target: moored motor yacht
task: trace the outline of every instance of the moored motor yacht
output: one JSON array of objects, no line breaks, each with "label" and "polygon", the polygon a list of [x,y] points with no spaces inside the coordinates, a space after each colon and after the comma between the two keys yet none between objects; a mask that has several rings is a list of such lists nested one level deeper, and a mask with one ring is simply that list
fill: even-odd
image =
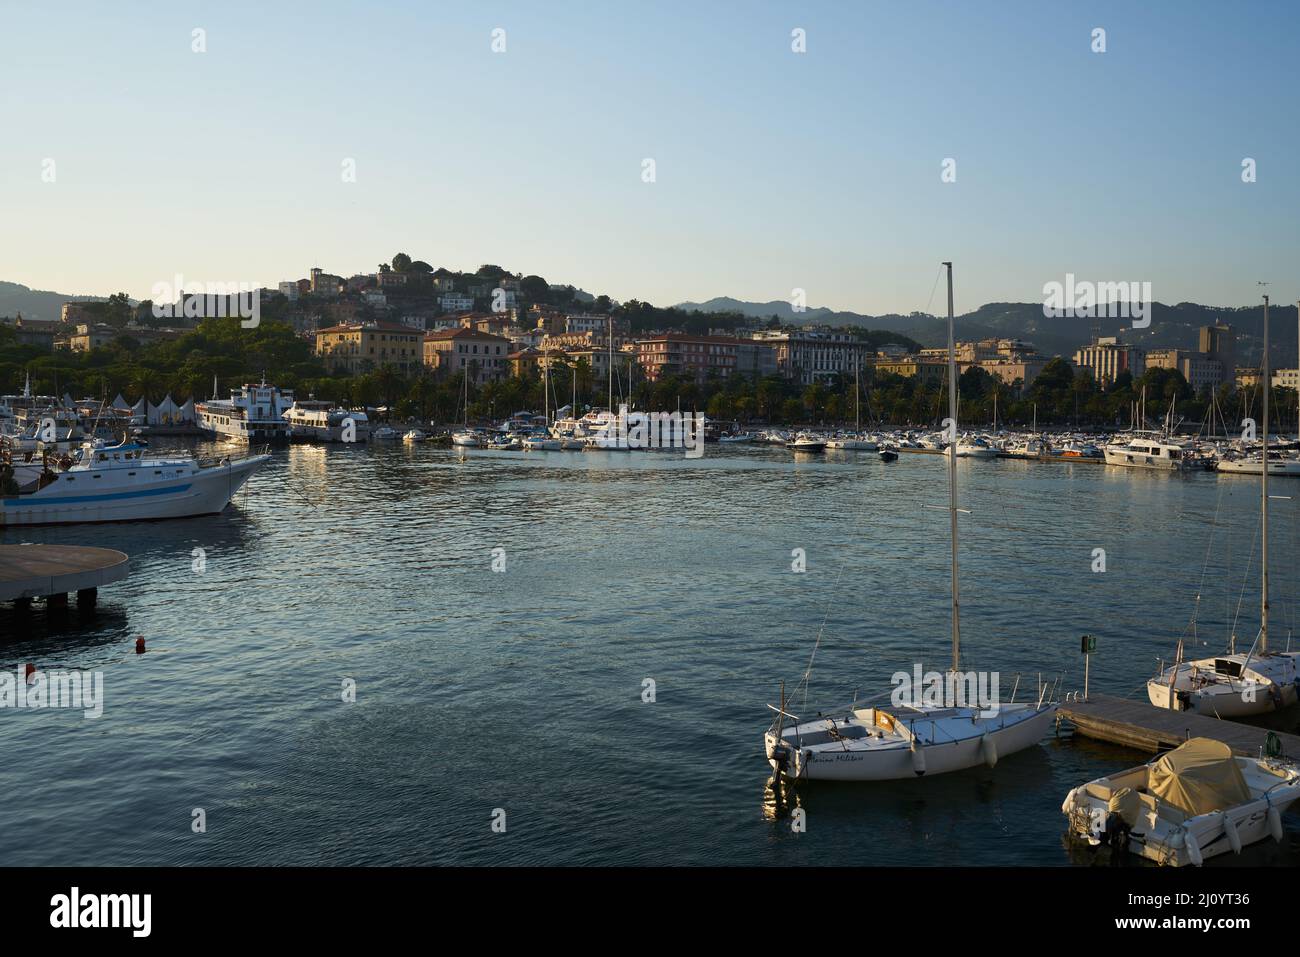
[{"label": "moored motor yacht", "polygon": [[787,442],[786,447],[797,453],[819,453],[825,451],[828,442],[822,437],[814,433],[806,432],[798,432],[795,437]]}]

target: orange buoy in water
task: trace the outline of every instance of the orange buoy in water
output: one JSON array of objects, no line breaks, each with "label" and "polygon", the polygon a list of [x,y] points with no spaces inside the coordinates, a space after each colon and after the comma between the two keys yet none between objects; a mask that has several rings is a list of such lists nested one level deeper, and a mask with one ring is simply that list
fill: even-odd
[{"label": "orange buoy in water", "polygon": [[144,636],[138,636],[135,645],[135,650],[137,654],[141,654],[145,653],[146,647]]},{"label": "orange buoy in water", "polygon": [[31,663],[27,663],[25,670],[25,678],[29,681],[36,670],[35,666]]}]

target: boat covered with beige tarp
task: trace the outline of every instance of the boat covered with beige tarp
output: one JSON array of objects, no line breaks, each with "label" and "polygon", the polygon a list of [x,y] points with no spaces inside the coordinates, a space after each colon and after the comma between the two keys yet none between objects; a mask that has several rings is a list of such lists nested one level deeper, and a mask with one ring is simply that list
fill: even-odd
[{"label": "boat covered with beige tarp", "polygon": [[1236,756],[1226,744],[1209,738],[1194,738],[1146,764],[1083,784],[1069,792],[1062,806],[1072,832],[1094,846],[1108,844],[1114,852],[1130,851],[1155,861],[1172,865],[1201,864],[1205,859],[1229,852],[1240,853],[1242,848],[1271,836],[1280,843],[1283,833],[1281,814],[1300,797],[1300,766],[1280,758],[1252,758]]}]

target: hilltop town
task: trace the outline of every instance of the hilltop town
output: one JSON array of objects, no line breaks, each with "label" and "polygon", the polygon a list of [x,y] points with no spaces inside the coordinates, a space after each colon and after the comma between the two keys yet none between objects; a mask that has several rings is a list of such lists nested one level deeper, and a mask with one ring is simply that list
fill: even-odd
[{"label": "hilltop town", "polygon": [[[64,301],[58,321],[0,317],[0,386],[12,393],[29,375],[41,388],[181,400],[206,394],[214,377],[230,385],[259,374],[340,402],[402,406],[410,416],[431,420],[461,407],[459,386],[473,387],[471,413],[543,404],[538,381],[550,376],[554,395],[602,405],[611,393],[646,404],[706,406],[712,414],[748,420],[839,421],[853,414],[855,396],[865,398],[874,417],[920,423],[933,418],[946,369],[946,348],[927,348],[898,332],[714,312],[659,308],[634,300],[622,302],[488,264],[471,273],[438,268],[400,253],[374,271],[343,277],[314,266],[307,276],[257,290],[260,327],[246,330],[229,319],[213,319],[212,297],[190,294],[173,303],[133,302],[121,292],[105,301]],[[1192,348],[1144,349],[1119,335],[1095,335],[1071,356],[1047,355],[1019,337],[993,337],[957,343],[962,399],[969,415],[984,417],[1000,399],[1003,416],[1109,422],[1122,418],[1144,386],[1153,412],[1174,401],[1193,417],[1234,401],[1233,393],[1259,384],[1256,370],[1238,363],[1235,330],[1222,322],[1202,327]],[[1276,387],[1296,389],[1297,369],[1283,367],[1272,376]]]}]

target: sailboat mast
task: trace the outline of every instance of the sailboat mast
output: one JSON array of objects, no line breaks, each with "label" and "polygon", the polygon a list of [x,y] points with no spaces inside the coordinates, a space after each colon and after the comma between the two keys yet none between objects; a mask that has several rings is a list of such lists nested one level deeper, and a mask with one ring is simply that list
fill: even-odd
[{"label": "sailboat mast", "polygon": [[958,383],[955,353],[952,262],[944,262],[947,272],[948,310],[948,360],[950,439],[948,450],[948,460],[950,495],[951,559],[952,672],[960,671],[959,569],[958,564],[958,503],[956,478],[958,397]]},{"label": "sailboat mast", "polygon": [[1268,575],[1268,479],[1269,457],[1269,394],[1271,390],[1269,367],[1269,340],[1268,317],[1269,298],[1266,294],[1263,298],[1264,304],[1263,348],[1261,371],[1263,394],[1262,422],[1263,434],[1263,444],[1261,478],[1261,537],[1262,541],[1261,568],[1261,627],[1259,645],[1261,655],[1268,655],[1269,580]]},{"label": "sailboat mast", "polygon": [[608,410],[611,415],[613,414],[613,317],[611,312],[609,318],[608,341]]}]

